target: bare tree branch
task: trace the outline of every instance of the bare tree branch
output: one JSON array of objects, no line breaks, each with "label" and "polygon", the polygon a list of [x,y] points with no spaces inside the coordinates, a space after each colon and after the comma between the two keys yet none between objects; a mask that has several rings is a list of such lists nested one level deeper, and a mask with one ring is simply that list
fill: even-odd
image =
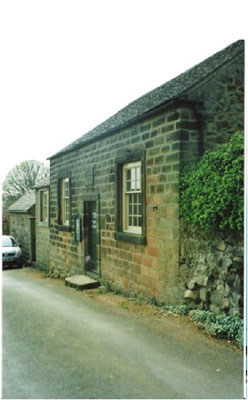
[{"label": "bare tree branch", "polygon": [[35,182],[37,178],[42,179],[49,176],[49,167],[42,163],[34,160],[26,161],[19,164],[10,171],[6,177],[3,183],[3,203],[9,205],[15,201],[19,198],[24,194],[29,191],[35,186]]}]

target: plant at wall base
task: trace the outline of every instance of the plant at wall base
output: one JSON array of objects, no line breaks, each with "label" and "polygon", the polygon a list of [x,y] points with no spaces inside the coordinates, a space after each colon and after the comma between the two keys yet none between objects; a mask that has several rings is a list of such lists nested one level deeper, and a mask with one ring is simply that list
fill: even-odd
[{"label": "plant at wall base", "polygon": [[196,324],[197,328],[205,331],[212,337],[220,339],[224,339],[234,341],[242,350],[243,344],[243,321],[241,318],[237,317],[228,316],[224,314],[219,315],[211,311],[196,309],[192,310],[189,306],[185,305],[169,306],[170,305],[161,307],[163,311],[167,315],[176,315],[189,316],[192,321]]},{"label": "plant at wall base", "polygon": [[235,232],[242,231],[243,227],[244,195],[244,176],[243,172],[244,158],[244,138],[242,132],[237,132],[231,139],[228,144],[219,145],[215,150],[206,152],[198,162],[192,166],[180,176],[180,216],[186,221],[206,231],[215,230],[223,231],[227,229]]},{"label": "plant at wall base", "polygon": [[[146,298],[140,295],[129,297],[122,292],[123,300],[118,306],[129,311],[133,311],[132,304],[143,306],[149,304],[156,308],[158,315],[171,316],[181,316],[189,318],[196,324],[197,328],[207,332],[209,336],[219,339],[224,339],[232,341],[240,348],[242,349],[243,345],[243,321],[241,318],[237,317],[228,316],[224,314],[219,315],[211,311],[199,309],[193,309],[188,305],[184,304],[178,305],[171,305],[157,302],[155,298]],[[105,283],[97,289],[98,294],[112,293],[116,293],[106,281]]]},{"label": "plant at wall base", "polygon": [[182,305],[178,305],[174,306],[170,305],[163,305],[162,311],[166,313],[168,315],[176,315],[187,316],[191,310],[190,306],[184,304]]},{"label": "plant at wall base", "polygon": [[235,341],[241,349],[243,346],[243,323],[242,318],[223,315],[218,315],[210,311],[196,309],[189,312],[190,317],[196,324],[199,329],[204,329],[211,336],[217,338],[229,339]]}]

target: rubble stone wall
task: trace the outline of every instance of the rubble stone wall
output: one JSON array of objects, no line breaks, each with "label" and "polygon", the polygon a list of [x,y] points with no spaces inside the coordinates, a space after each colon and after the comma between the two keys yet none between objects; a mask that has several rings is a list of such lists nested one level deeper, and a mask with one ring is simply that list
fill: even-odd
[{"label": "rubble stone wall", "polygon": [[23,260],[26,261],[31,261],[32,257],[31,238],[32,238],[31,225],[30,218],[34,216],[35,210],[34,206],[30,214],[24,213],[10,213],[10,235],[11,235],[15,238],[17,242],[21,244],[22,248]]},{"label": "rubble stone wall", "polygon": [[180,287],[184,301],[194,307],[199,307],[218,313],[226,313],[233,316],[241,315],[243,306],[243,247],[243,238],[231,234],[225,236],[215,233],[204,233],[192,228],[187,224],[181,222],[180,259],[179,275],[180,277]]}]

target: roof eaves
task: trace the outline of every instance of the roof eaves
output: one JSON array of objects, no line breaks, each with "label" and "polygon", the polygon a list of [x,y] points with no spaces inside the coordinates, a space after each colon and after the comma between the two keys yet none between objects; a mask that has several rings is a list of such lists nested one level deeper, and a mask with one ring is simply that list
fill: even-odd
[{"label": "roof eaves", "polygon": [[[239,50],[235,51],[233,55],[220,63],[210,69],[208,73],[206,73],[204,77],[200,76],[192,85],[185,88],[178,92],[174,97],[170,97],[168,100],[163,103],[161,103],[153,109],[150,109],[135,117],[127,120],[123,123],[120,123],[113,127],[114,128],[107,129],[101,133],[92,136],[82,141],[80,140],[83,136],[73,143],[50,157],[46,158],[49,160],[57,158],[66,154],[73,151],[77,150],[82,147],[112,134],[118,131],[134,124],[148,117],[160,112],[161,110],[166,108],[166,106],[170,107],[175,101],[180,99],[189,92],[199,85],[199,83],[203,82],[205,83],[214,72],[233,61],[237,57],[244,52],[244,47]],[[178,77],[182,75],[187,73],[218,54],[224,51],[224,49],[193,67],[178,76]],[[146,94],[140,98],[131,103],[123,109],[120,112],[142,98],[160,88],[159,87]],[[225,49],[227,49],[236,44],[245,41],[241,40],[232,44]],[[172,82],[177,77],[165,83]],[[90,134],[95,128],[93,130],[88,132],[86,135]],[[104,122],[98,126],[100,126],[106,122],[105,120]],[[118,112],[116,115],[120,113]]]},{"label": "roof eaves", "polygon": [[41,185],[37,185],[32,188],[34,189],[49,188],[50,186],[50,184],[45,184]]},{"label": "roof eaves", "polygon": [[15,213],[25,214],[29,213],[31,209],[36,205],[34,204],[27,209],[9,209],[7,210],[9,213],[13,213],[17,214]]},{"label": "roof eaves", "polygon": [[104,138],[110,136],[118,131],[129,127],[133,125],[138,122],[156,115],[171,108],[175,108],[176,106],[185,105],[185,104],[193,106],[198,105],[202,102],[179,98],[178,96],[168,102],[161,104],[153,109],[151,109],[143,114],[136,117],[127,121],[126,122],[104,132],[102,134],[95,137],[92,137],[76,145],[72,148],[65,149],[46,159],[49,160],[54,159],[69,153],[77,150],[89,144]]}]

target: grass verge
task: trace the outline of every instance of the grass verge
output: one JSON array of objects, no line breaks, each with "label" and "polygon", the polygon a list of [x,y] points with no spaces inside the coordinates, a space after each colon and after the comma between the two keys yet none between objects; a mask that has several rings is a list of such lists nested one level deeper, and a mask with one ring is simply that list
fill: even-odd
[{"label": "grass verge", "polygon": [[[138,296],[128,297],[119,291],[112,290],[108,287],[104,286],[100,286],[97,290],[99,294],[104,294],[110,292],[126,297],[129,302],[132,302],[137,305],[148,304],[156,308],[159,315],[166,315],[171,316],[179,315],[188,317],[197,327],[199,329],[203,330],[210,336],[217,339],[223,339],[234,342],[235,345],[241,349],[243,348],[243,320],[239,317],[234,317],[223,314],[219,315],[207,310],[197,309],[193,309],[186,305],[167,305],[158,303],[155,299],[148,299]],[[120,307],[129,310],[128,301],[124,301],[120,303]]]}]

